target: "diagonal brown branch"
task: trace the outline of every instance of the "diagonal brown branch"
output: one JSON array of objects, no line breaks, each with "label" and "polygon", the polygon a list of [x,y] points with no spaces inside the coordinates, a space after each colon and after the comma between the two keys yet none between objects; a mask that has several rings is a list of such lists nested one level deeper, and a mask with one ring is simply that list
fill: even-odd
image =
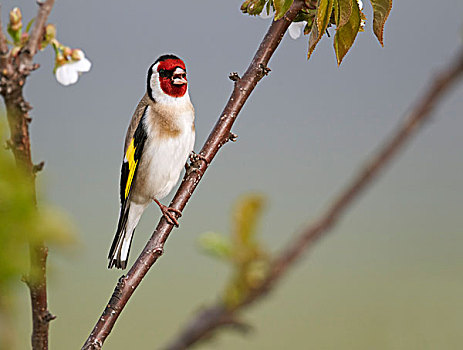
[{"label": "diagonal brown branch", "polygon": [[322,214],[320,218],[309,226],[276,257],[273,261],[269,275],[259,287],[253,290],[249,294],[240,304],[233,308],[228,308],[223,304],[219,303],[206,308],[197,315],[165,349],[170,350],[176,350],[185,349],[197,342],[211,335],[217,330],[227,324],[226,320],[232,320],[236,318],[239,311],[251,303],[265,296],[296,261],[320,238],[331,230],[345,211],[351,206],[353,202],[381,172],[407,143],[423,124],[429,119],[434,108],[444,95],[463,74],[463,49],[448,67],[435,77],[428,89],[418,101],[410,113],[389,139],[385,143],[379,151],[359,172],[334,201],[332,205]]},{"label": "diagonal brown branch", "polygon": [[[208,138],[200,153],[207,160],[197,170],[185,175],[181,185],[169,206],[179,210],[183,210],[191,196],[212,160],[223,145],[228,142],[231,136],[231,128],[244,104],[257,84],[268,72],[267,64],[281,41],[287,29],[303,5],[303,0],[296,0],[283,18],[273,22],[258,49],[244,76],[240,79],[236,78],[235,85],[231,96],[217,123]],[[133,293],[151,267],[162,254],[164,245],[173,227],[162,217],[156,229],[140,255],[126,275],[121,277],[110,300],[82,349],[100,349],[113,327],[118,317]]]},{"label": "diagonal brown branch", "polygon": [[[24,168],[29,177],[33,193],[32,201],[36,204],[35,183],[35,168],[32,162],[29,128],[30,120],[29,112],[31,107],[25,100],[23,94],[23,87],[30,72],[38,67],[32,61],[34,56],[37,51],[38,43],[43,33],[43,29],[55,0],[48,0],[39,4],[37,19],[29,40],[20,55],[20,64],[9,55],[8,46],[0,24],[0,49],[1,53],[0,66],[1,70],[0,91],[4,99],[10,131],[10,138],[8,145],[13,153],[18,166]],[[48,344],[49,322],[55,317],[48,312],[46,280],[46,262],[49,249],[41,242],[30,246],[30,259],[31,267],[30,274],[26,281],[30,291],[33,327],[31,341],[33,350],[48,350]]]}]

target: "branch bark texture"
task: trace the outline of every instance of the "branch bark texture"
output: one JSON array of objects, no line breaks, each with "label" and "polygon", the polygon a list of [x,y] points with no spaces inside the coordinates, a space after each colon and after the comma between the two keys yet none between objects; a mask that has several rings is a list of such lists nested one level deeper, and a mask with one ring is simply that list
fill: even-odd
[{"label": "branch bark texture", "polygon": [[[242,79],[235,76],[235,83],[233,91],[224,110],[202,149],[199,154],[206,160],[196,170],[186,174],[170,205],[172,207],[180,211],[184,209],[212,160],[223,145],[233,138],[231,129],[240,111],[257,84],[269,71],[267,65],[271,57],[281,41],[287,29],[298,12],[304,5],[303,0],[296,0],[283,18],[272,23]],[[142,252],[126,275],[121,277],[106,307],[82,349],[88,350],[93,349],[100,349],[111,331],[118,317],[139,284],[152,266],[163,253],[164,245],[174,227],[162,217],[151,237]]]},{"label": "branch bark texture", "polygon": [[437,104],[449,89],[463,76],[463,51],[462,49],[449,66],[438,74],[407,116],[390,138],[385,142],[376,155],[371,158],[333,202],[331,206],[314,222],[310,225],[295,239],[274,259],[268,276],[259,287],[251,291],[248,295],[240,304],[233,308],[227,308],[222,302],[203,309],[179,334],[165,349],[170,350],[177,350],[186,349],[197,342],[209,337],[218,329],[228,325],[232,321],[237,323],[237,312],[264,296],[275,287],[276,283],[287,273],[289,268],[320,238],[329,232],[335,225],[339,219],[359,196],[380,174],[390,162],[407,143],[423,124],[428,120]]},{"label": "branch bark texture", "polygon": [[[0,93],[4,99],[10,131],[10,139],[6,145],[12,150],[17,165],[24,169],[30,180],[33,194],[32,202],[36,203],[35,185],[36,169],[32,163],[29,126],[31,119],[29,115],[31,107],[23,97],[23,87],[29,74],[39,66],[32,63],[32,60],[37,51],[39,41],[43,35],[44,27],[55,0],[48,0],[39,4],[39,8],[35,23],[28,42],[18,56],[13,57],[7,43],[3,28],[0,22]],[[31,338],[32,348],[36,350],[48,350],[48,342],[49,321],[54,318],[48,310],[47,301],[46,274],[46,263],[48,252],[46,245],[42,242],[30,246],[30,257],[31,269],[30,276],[25,280],[30,290],[32,313],[33,329]]]}]

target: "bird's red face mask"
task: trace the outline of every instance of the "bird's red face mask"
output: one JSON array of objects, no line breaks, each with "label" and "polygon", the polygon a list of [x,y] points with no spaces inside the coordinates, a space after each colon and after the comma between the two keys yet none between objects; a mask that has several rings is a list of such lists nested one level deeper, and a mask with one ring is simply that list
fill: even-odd
[{"label": "bird's red face mask", "polygon": [[185,65],[183,61],[179,59],[168,59],[160,62],[157,69],[159,76],[160,86],[163,92],[173,97],[181,97],[186,94],[187,86],[186,69]]}]

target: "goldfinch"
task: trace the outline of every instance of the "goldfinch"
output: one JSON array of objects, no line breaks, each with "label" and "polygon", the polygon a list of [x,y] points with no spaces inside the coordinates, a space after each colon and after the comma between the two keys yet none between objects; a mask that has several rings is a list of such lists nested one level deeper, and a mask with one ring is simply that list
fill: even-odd
[{"label": "goldfinch", "polygon": [[195,138],[194,109],[189,97],[185,63],[175,55],[170,54],[161,56],[149,67],[147,78],[147,91],[137,106],[132,118],[126,135],[120,183],[120,195],[121,205],[117,230],[109,252],[109,263],[108,268],[116,267],[122,269],[126,267],[133,234],[143,212],[151,201],[156,202],[161,209],[162,213],[169,222],[178,226],[178,222],[175,214],[181,214],[178,210],[164,205],[158,202],[167,195],[177,183],[181,172],[193,150]]}]

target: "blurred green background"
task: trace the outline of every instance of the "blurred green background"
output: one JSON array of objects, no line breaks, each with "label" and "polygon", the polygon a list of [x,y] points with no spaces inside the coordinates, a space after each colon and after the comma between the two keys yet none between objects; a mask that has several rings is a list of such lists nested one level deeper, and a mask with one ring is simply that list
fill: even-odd
[{"label": "blurred green background", "polygon": [[[366,32],[360,33],[353,48],[338,69],[330,39],[325,37],[307,63],[307,37],[295,41],[286,36],[270,63],[271,74],[261,82],[243,110],[233,131],[239,135],[238,142],[224,147],[214,161],[169,240],[163,256],[141,284],[106,342],[105,349],[156,349],[164,345],[201,306],[217,300],[230,274],[227,267],[198,252],[197,237],[205,231],[229,233],[231,207],[238,196],[249,191],[263,192],[269,200],[260,228],[265,245],[277,252],[299,229],[319,215],[364,160],[392,130],[441,65],[445,64],[462,43],[463,3],[459,0],[432,1],[428,0],[395,1],[385,34],[385,48],[380,48],[371,32],[372,7],[365,0]],[[33,160],[47,162],[39,178],[39,198],[65,209],[74,219],[80,243],[69,251],[51,249],[49,261],[49,302],[51,312],[59,317],[51,325],[50,349],[78,349],[83,344],[109,298],[121,271],[107,270],[106,256],[117,224],[119,175],[123,140],[132,112],[145,90],[146,70],[161,53],[176,53],[186,61],[192,99],[196,109],[197,151],[201,147],[229,96],[233,84],[227,78],[229,71],[243,72],[271,21],[240,14],[240,1],[105,1],[80,0],[71,2],[57,1],[49,21],[57,25],[59,39],[68,45],[83,48],[94,67],[73,86],[64,88],[53,79],[53,53],[49,48],[35,59],[43,66],[30,77],[24,93],[33,106],[31,127]],[[244,313],[242,318],[254,326],[254,332],[245,337],[226,330],[210,343],[203,345],[203,349],[404,349],[460,349],[463,342],[463,234],[462,83],[447,96],[430,123],[387,171],[360,199],[331,234],[318,243],[270,296]],[[17,293],[22,304],[16,318],[21,350],[28,348],[31,327],[27,287],[18,284]],[[145,212],[135,236],[130,262],[134,261],[161,215],[154,205]],[[20,5],[26,20],[36,15],[34,1],[2,1],[4,24],[10,9]]]}]

